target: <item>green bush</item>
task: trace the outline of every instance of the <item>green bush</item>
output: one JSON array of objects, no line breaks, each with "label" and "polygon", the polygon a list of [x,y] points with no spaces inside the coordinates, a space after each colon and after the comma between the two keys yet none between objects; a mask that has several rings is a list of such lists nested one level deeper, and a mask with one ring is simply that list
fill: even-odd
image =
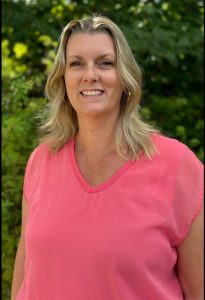
[{"label": "green bush", "polygon": [[10,296],[11,282],[13,271],[15,254],[20,233],[21,215],[21,202],[23,182],[24,173],[27,160],[31,152],[37,144],[37,136],[35,126],[35,121],[34,117],[37,113],[43,102],[43,99],[39,98],[31,98],[27,95],[34,85],[34,79],[28,81],[22,77],[11,80],[13,81],[9,84],[5,83],[6,91],[4,89],[3,102],[3,112],[2,123],[3,127],[2,132],[2,159],[3,163],[2,170],[2,182],[3,186],[2,197],[2,264],[2,280],[4,288],[3,287],[2,295],[4,300],[9,300]]},{"label": "green bush", "polygon": [[188,97],[173,96],[171,97],[166,97],[158,95],[153,95],[149,96],[146,100],[146,106],[143,106],[141,110],[141,114],[143,118],[155,126],[164,134],[172,138],[176,138],[187,145],[198,157],[203,163],[204,159],[204,150],[203,135],[204,131],[203,112],[203,100],[200,94],[193,94]]}]

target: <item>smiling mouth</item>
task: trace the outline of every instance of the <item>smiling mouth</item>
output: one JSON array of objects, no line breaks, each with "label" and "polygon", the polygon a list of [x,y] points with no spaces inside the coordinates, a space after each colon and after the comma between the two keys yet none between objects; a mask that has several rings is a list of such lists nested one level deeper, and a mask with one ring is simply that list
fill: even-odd
[{"label": "smiling mouth", "polygon": [[105,92],[102,90],[86,90],[79,92],[82,94],[80,95],[89,96],[98,96],[103,94]]}]

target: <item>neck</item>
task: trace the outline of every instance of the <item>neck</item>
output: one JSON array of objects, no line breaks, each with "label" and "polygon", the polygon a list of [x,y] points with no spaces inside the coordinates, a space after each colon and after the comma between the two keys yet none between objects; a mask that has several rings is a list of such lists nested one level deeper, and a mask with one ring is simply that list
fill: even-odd
[{"label": "neck", "polygon": [[95,122],[88,121],[84,120],[79,120],[79,130],[76,137],[76,151],[78,152],[82,152],[88,156],[100,156],[115,150],[114,139],[115,131],[117,122],[115,118],[115,120],[110,120],[106,119],[108,120],[99,120]]}]

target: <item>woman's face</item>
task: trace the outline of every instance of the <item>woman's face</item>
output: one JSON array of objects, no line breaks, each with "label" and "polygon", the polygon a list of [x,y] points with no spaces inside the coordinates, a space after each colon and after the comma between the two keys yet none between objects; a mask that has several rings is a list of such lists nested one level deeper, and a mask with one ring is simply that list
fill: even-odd
[{"label": "woman's face", "polygon": [[116,55],[114,43],[111,37],[105,33],[101,32],[99,33],[74,33],[68,40],[66,51],[66,70],[64,75],[67,94],[70,102],[79,117],[82,116],[90,116],[95,117],[103,114],[107,116],[109,114],[114,116],[118,115],[120,107],[120,101],[123,90],[120,81],[119,74],[117,68]]}]

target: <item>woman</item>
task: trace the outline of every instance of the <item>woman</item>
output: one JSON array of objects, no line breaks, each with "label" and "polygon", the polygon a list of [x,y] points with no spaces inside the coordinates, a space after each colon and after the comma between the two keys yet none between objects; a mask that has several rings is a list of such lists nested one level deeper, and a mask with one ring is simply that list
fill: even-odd
[{"label": "woman", "polygon": [[46,121],[42,126],[43,137],[40,144],[33,152],[28,162],[25,175],[22,220],[22,230],[15,263],[12,290],[12,300],[71,300],[181,300],[202,299],[202,164],[186,146],[178,141],[161,135],[148,125],[141,121],[136,110],[140,101],[141,87],[141,76],[139,68],[121,31],[110,19],[100,16],[95,16],[90,18],[70,22],[63,30],[56,59],[46,85],[46,94],[50,102],[49,112]]}]

